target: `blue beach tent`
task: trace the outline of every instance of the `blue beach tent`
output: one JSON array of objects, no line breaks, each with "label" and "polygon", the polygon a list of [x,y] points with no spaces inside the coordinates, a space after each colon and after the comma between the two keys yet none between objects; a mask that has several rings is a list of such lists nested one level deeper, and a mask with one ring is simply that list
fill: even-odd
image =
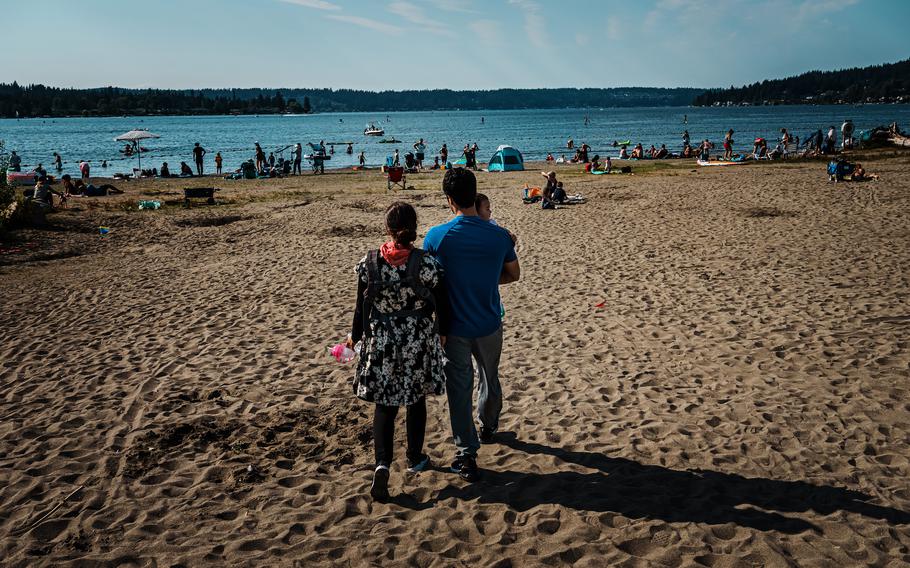
[{"label": "blue beach tent", "polygon": [[490,159],[488,165],[488,171],[492,172],[501,171],[523,171],[523,155],[516,149],[507,145],[501,145]]}]

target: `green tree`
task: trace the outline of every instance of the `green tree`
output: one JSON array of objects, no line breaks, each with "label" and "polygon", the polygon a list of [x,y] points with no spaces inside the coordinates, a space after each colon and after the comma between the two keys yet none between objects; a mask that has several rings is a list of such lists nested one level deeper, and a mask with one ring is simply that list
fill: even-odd
[{"label": "green tree", "polygon": [[312,113],[312,109],[309,97],[308,96],[304,96],[302,108],[302,112],[306,114]]}]

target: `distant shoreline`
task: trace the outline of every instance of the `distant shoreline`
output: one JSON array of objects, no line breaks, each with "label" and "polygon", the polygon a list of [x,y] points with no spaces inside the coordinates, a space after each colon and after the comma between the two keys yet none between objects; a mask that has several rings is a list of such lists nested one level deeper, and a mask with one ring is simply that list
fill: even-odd
[{"label": "distant shoreline", "polygon": [[449,108],[445,109],[421,110],[340,111],[334,111],[303,113],[231,113],[227,114],[211,113],[135,114],[52,115],[13,117],[0,117],[0,120],[20,121],[25,120],[72,119],[85,118],[89,119],[110,118],[176,118],[199,117],[284,117],[293,118],[302,116],[413,113],[454,112],[487,113],[518,111],[538,111],[553,110],[576,111],[597,111],[609,109],[664,109],[673,108],[684,109],[780,107],[854,107],[877,106],[897,106],[910,105],[910,100],[900,102],[836,103],[798,103],[792,102],[776,104],[754,105],[749,104],[685,105],[574,107],[561,107],[474,109]]}]

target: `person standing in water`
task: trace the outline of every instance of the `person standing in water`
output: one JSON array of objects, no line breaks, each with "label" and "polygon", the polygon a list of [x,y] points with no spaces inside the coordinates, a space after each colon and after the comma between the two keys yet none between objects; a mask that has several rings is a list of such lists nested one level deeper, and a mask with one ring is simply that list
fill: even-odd
[{"label": "person standing in water", "polygon": [[202,176],[203,172],[204,157],[206,153],[206,149],[202,148],[199,142],[196,142],[193,151],[193,153],[197,171],[197,175]]},{"label": "person standing in water", "polygon": [[55,168],[58,173],[62,171],[62,159],[60,155],[56,152],[53,153],[54,158],[53,163]]},{"label": "person standing in water", "polygon": [[684,130],[683,137],[683,147],[689,146],[690,144],[690,134],[689,136],[688,130]]},{"label": "person standing in water", "polygon": [[361,151],[361,152],[358,158],[360,168],[362,169],[364,168],[366,164],[366,160],[364,151]]},{"label": "person standing in water", "polygon": [[439,154],[441,163],[445,169],[447,163],[448,157],[448,149],[446,144],[444,143],[441,148]]}]

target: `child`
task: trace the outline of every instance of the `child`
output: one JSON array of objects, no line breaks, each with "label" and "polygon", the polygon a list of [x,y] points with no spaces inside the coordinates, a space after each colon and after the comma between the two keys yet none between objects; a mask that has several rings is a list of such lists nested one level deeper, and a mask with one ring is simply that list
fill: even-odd
[{"label": "child", "polygon": [[222,156],[220,152],[216,152],[215,159],[214,157],[216,168],[216,174],[221,175],[222,173],[222,168],[223,160]]},{"label": "child", "polygon": [[[491,202],[486,194],[478,193],[475,199],[475,207],[480,218],[496,226],[500,226],[492,217],[492,213]],[[507,231],[514,244],[517,240],[517,237],[507,229],[502,228]]]},{"label": "child", "polygon": [[388,483],[393,456],[394,422],[400,406],[406,406],[408,472],[416,473],[428,469],[430,460],[423,450],[426,421],[426,395],[440,395],[445,391],[444,354],[440,340],[448,326],[449,305],[441,265],[431,256],[412,246],[417,237],[417,217],[413,206],[403,202],[395,202],[386,209],[386,230],[390,238],[379,250],[371,250],[357,265],[358,289],[352,331],[347,343],[351,347],[363,337],[363,345],[353,384],[356,397],[375,403],[373,431],[376,466],[370,493],[375,500],[383,501],[389,498]]}]

